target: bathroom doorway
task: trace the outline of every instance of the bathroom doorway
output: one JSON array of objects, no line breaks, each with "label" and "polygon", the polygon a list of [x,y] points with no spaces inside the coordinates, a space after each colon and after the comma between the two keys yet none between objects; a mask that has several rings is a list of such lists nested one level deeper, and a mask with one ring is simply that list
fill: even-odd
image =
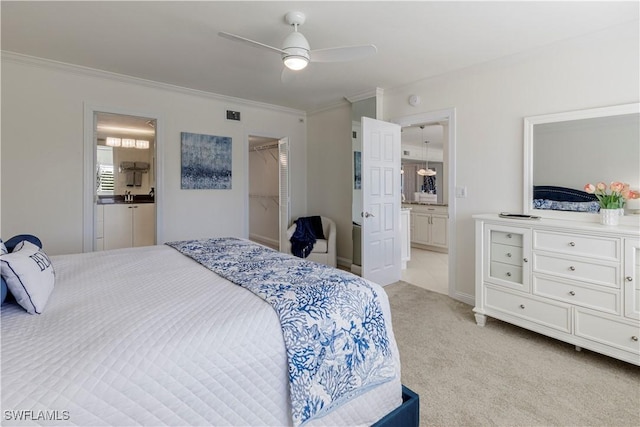
[{"label": "bathroom doorway", "polygon": [[[407,269],[403,271],[403,280],[436,292],[447,294],[451,297],[460,300],[465,300],[456,290],[455,260],[456,256],[455,191],[455,109],[448,109],[398,118],[392,121],[401,126],[403,130],[402,143],[405,152],[405,135],[413,134],[413,149],[408,148],[409,154],[403,154],[403,164],[406,157],[412,158],[413,166],[403,167],[402,181],[413,181],[415,188],[410,185],[409,191],[414,193],[410,204],[406,193],[404,206],[411,207],[411,233],[413,242],[411,250],[411,259],[407,264]],[[439,136],[426,133],[433,130],[440,130],[441,148],[437,150],[436,140]],[[437,180],[429,184],[425,178],[429,175],[435,176]],[[437,173],[424,174],[429,169]],[[425,171],[419,174],[420,168]],[[431,191],[437,186],[437,191]]]},{"label": "bathroom doorway", "polygon": [[162,163],[159,159],[161,136],[158,116],[109,107],[85,105],[84,145],[85,151],[84,163],[83,232],[83,251],[88,252],[125,247],[153,245],[162,240],[161,231]]}]

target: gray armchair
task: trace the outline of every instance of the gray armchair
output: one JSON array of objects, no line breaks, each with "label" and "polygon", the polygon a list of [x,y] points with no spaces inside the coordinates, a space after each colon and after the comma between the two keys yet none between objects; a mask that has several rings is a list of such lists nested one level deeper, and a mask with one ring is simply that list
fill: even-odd
[{"label": "gray armchair", "polygon": [[[328,265],[333,267],[337,267],[336,240],[336,226],[334,221],[326,217],[321,216],[323,232],[325,239],[318,239],[314,245],[313,250],[306,259],[316,262]],[[295,221],[292,226],[287,231],[287,238],[289,242],[296,229]],[[288,254],[292,254],[290,241],[287,246]]]}]

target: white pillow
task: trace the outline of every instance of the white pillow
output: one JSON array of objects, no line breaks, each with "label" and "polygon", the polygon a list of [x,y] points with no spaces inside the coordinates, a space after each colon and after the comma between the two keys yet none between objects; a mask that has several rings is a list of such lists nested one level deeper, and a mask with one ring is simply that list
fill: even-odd
[{"label": "white pillow", "polygon": [[41,314],[54,287],[55,274],[50,259],[38,246],[26,241],[21,241],[12,252],[1,256],[2,268],[1,275],[5,280],[9,289],[16,300],[30,314]]}]

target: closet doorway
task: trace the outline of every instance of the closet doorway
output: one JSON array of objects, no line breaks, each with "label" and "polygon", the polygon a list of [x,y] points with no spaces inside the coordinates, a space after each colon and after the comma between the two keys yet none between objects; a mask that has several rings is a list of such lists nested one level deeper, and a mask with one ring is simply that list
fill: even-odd
[{"label": "closet doorway", "polygon": [[286,231],[289,221],[288,162],[288,138],[281,139],[254,135],[248,135],[248,171],[249,239],[277,250],[282,250],[282,245],[286,238]]}]

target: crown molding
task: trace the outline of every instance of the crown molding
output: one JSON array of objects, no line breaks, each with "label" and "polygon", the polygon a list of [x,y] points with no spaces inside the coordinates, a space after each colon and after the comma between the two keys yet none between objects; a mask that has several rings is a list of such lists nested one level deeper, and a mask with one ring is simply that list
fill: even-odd
[{"label": "crown molding", "polygon": [[347,96],[344,98],[351,103],[355,103],[356,102],[374,97],[379,97],[383,96],[384,90],[376,87],[376,88],[368,90]]},{"label": "crown molding", "polygon": [[53,69],[85,76],[95,77],[118,82],[134,84],[147,87],[218,100],[219,101],[259,108],[298,116],[306,116],[306,112],[302,110],[294,109],[276,105],[204,91],[135,77],[87,67],[17,53],[9,51],[1,51],[1,60],[37,67]]},{"label": "crown molding", "polygon": [[349,106],[350,108],[351,103],[346,100],[346,98],[343,100],[341,100],[334,103],[324,105],[307,113],[308,116],[312,116],[316,114],[335,109],[340,107]]}]

